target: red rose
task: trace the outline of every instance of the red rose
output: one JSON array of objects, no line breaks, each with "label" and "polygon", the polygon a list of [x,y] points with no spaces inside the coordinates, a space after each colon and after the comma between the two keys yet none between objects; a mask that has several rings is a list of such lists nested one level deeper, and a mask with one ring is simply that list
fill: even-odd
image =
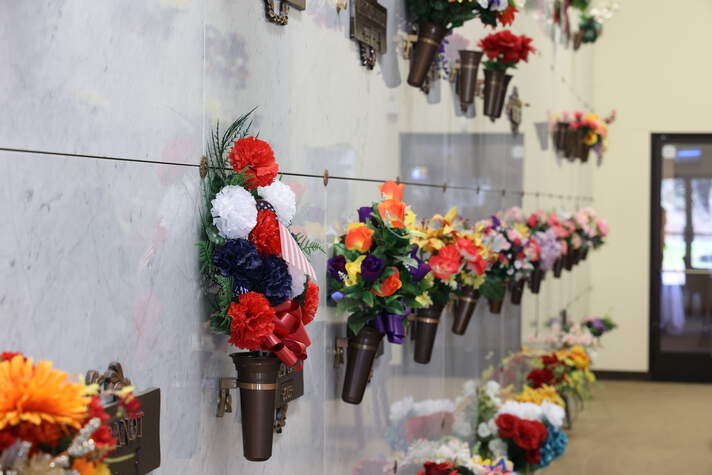
[{"label": "red rose", "polygon": [[435,276],[440,279],[446,279],[459,271],[461,263],[461,256],[456,244],[450,244],[440,249],[437,255],[431,257],[428,262]]},{"label": "red rose", "polygon": [[279,256],[281,253],[281,242],[278,222],[275,214],[270,210],[262,210],[258,212],[256,225],[250,233],[248,237],[249,241],[254,243],[258,251],[262,255],[275,255]]},{"label": "red rose", "polygon": [[516,416],[509,414],[500,414],[495,421],[495,422],[499,430],[499,436],[502,438],[513,438],[517,430],[517,428],[521,420]]},{"label": "red rose", "polygon": [[273,182],[278,172],[278,166],[275,161],[274,154],[270,146],[267,142],[251,137],[248,137],[237,140],[229,154],[230,164],[237,173],[243,172],[248,179],[246,188],[253,189],[259,186],[268,186]]},{"label": "red rose", "polygon": [[319,303],[319,288],[314,281],[310,279],[307,286],[304,299],[303,312],[302,311],[303,318],[302,320],[305,325],[311,322],[314,318],[316,314]]},{"label": "red rose", "polygon": [[271,334],[274,329],[274,324],[273,320],[276,315],[274,310],[270,305],[268,300],[261,294],[254,292],[249,292],[240,295],[238,299],[239,303],[232,302],[227,312],[232,319],[231,332],[229,342],[238,347],[254,351],[260,350],[264,338]]},{"label": "red rose", "polygon": [[530,383],[531,386],[535,389],[540,388],[543,384],[548,384],[553,381],[555,377],[554,373],[549,369],[545,368],[543,369],[537,369],[533,370],[527,375],[527,379]]},{"label": "red rose", "polygon": [[542,361],[545,366],[550,366],[557,365],[559,361],[557,355],[554,353],[551,354],[542,356]]},{"label": "red rose", "polygon": [[459,473],[451,463],[447,462],[440,463],[430,462],[425,462],[424,466],[424,470],[419,471],[417,475],[459,475]]},{"label": "red rose", "polygon": [[538,421],[524,420],[520,420],[517,426],[513,437],[512,438],[516,445],[517,445],[525,450],[539,450],[546,439],[548,434],[546,427],[542,422]]}]

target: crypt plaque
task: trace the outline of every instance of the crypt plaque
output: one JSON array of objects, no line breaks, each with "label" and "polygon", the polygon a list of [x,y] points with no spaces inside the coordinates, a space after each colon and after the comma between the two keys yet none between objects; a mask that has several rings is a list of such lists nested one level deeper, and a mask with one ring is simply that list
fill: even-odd
[{"label": "crypt plaque", "polygon": [[384,54],[387,50],[387,9],[379,4],[376,0],[351,0],[352,8],[350,23],[350,37],[358,42],[359,46],[362,65],[370,69],[374,67],[377,54]]}]

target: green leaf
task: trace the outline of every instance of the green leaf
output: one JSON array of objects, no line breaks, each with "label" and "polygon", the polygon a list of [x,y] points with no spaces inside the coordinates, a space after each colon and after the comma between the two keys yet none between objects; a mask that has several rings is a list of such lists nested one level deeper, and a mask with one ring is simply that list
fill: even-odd
[{"label": "green leaf", "polygon": [[227,277],[220,275],[216,275],[215,279],[220,288],[218,298],[218,303],[221,313],[226,313],[232,302],[233,298],[233,280],[231,277]]}]

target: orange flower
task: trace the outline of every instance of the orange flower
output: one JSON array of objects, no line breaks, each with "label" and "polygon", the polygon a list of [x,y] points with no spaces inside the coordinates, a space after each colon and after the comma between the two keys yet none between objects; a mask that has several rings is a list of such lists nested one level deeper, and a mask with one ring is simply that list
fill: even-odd
[{"label": "orange flower", "polygon": [[51,361],[41,361],[34,365],[31,358],[26,359],[19,355],[0,363],[0,429],[19,425],[22,432],[31,432],[43,438],[51,438],[60,433],[58,425],[64,430],[69,428],[80,429],[87,416],[87,407],[91,399],[87,394],[87,389],[84,385],[71,382],[66,373],[52,368]]},{"label": "orange flower", "polygon": [[382,281],[380,287],[380,291],[373,289],[370,291],[374,294],[381,297],[387,297],[393,295],[396,291],[400,289],[402,285],[399,275],[399,270],[395,267],[391,267],[395,272]]},{"label": "orange flower", "polygon": [[396,228],[405,228],[404,222],[406,207],[405,203],[389,199],[379,203],[377,207],[380,215],[386,225]]},{"label": "orange flower", "polygon": [[404,188],[405,184],[397,184],[392,181],[388,181],[379,187],[381,192],[383,199],[388,200],[401,201],[403,193]]},{"label": "orange flower", "polygon": [[110,473],[107,468],[105,464],[101,463],[96,463],[88,461],[82,458],[79,458],[74,460],[72,465],[72,469],[76,470],[81,475],[109,475]]},{"label": "orange flower", "polygon": [[374,231],[369,228],[365,223],[351,223],[348,227],[345,239],[345,245],[348,250],[357,250],[361,252],[365,252],[369,250],[372,244],[372,238]]}]

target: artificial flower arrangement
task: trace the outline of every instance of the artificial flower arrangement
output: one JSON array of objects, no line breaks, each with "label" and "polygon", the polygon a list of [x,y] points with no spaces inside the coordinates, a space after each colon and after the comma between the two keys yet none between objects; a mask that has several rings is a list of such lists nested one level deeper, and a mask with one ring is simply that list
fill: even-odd
[{"label": "artificial flower arrangement", "polygon": [[[321,248],[319,244],[308,240],[304,235],[293,235],[288,228],[296,212],[295,195],[289,186],[277,179],[279,168],[272,149],[267,142],[249,135],[249,113],[239,118],[220,135],[219,127],[212,135],[207,162],[201,165],[201,172],[206,212],[202,214],[204,239],[198,243],[200,264],[207,298],[212,307],[209,323],[215,333],[227,335],[231,345],[249,351],[231,354],[238,373],[238,386],[241,390],[243,440],[245,456],[250,460],[265,460],[271,456],[271,444],[256,444],[254,432],[264,425],[273,425],[275,390],[280,364],[297,371],[301,369],[311,343],[305,327],[315,317],[319,301],[319,292],[314,271],[305,255]],[[244,386],[253,383],[265,384],[271,389],[259,391],[260,397],[273,403],[259,405],[260,411],[246,406],[248,401],[257,401],[254,397],[243,396]]]},{"label": "artificial flower arrangement", "polygon": [[[531,283],[538,275],[539,263],[541,256],[541,248],[538,239],[531,230],[527,223],[527,220],[521,208],[516,206],[504,211],[502,219],[511,230],[508,234],[509,239],[513,241],[515,248],[521,247],[514,266],[519,268],[515,275],[515,279],[510,285],[512,299],[512,303],[516,305],[520,305],[525,283],[527,282]],[[519,262],[521,256],[521,266],[517,266]]]},{"label": "artificial flower arrangement", "polygon": [[406,318],[413,310],[433,305],[429,293],[433,283],[430,266],[418,257],[418,245],[412,244],[415,214],[402,200],[404,185],[390,181],[381,186],[382,201],[358,209],[359,221],[349,224],[345,234],[337,238],[333,246],[333,256],[328,261],[329,287],[332,299],[337,301],[337,314],[349,313],[348,324],[351,342],[348,353],[346,376],[342,397],[345,402],[356,404],[361,402],[376,351],[385,333],[389,342],[399,344],[404,341]]},{"label": "artificial flower arrangement", "polygon": [[462,26],[466,22],[478,16],[483,24],[495,27],[499,24],[506,25],[513,23],[518,8],[523,6],[524,0],[407,0],[407,8],[415,23],[419,24],[419,35],[411,63],[408,79],[408,84],[415,87],[421,87],[430,68],[436,53],[445,36],[454,28]]},{"label": "artificial flower arrangement", "polygon": [[591,388],[596,380],[594,373],[590,369],[591,358],[582,346],[577,345],[572,347],[541,355],[538,359],[533,362],[539,366],[532,370],[527,376],[528,383],[532,388],[537,389],[547,386],[553,386],[562,397],[566,398],[570,395],[582,399],[591,398]]},{"label": "artificial flower arrangement", "polygon": [[493,252],[492,265],[487,270],[484,284],[480,288],[480,293],[488,299],[491,313],[500,313],[505,294],[508,288],[512,291],[512,301],[515,305],[521,303],[521,297],[524,283],[534,269],[533,262],[537,261],[539,253],[538,244],[529,234],[526,225],[518,223],[510,227],[496,215],[480,222],[475,227],[482,231],[484,244]]},{"label": "artificial flower arrangement", "polygon": [[602,35],[604,23],[613,17],[615,13],[619,8],[618,2],[607,2],[607,3],[588,10],[582,13],[580,21],[579,30],[574,36],[574,46],[576,50],[583,44],[591,44],[596,42],[598,38]]},{"label": "artificial flower arrangement", "polygon": [[406,472],[410,473],[410,467],[422,467],[422,470],[418,471],[418,475],[496,475],[513,474],[513,464],[505,457],[489,459],[473,454],[468,443],[453,437],[445,437],[438,441],[432,441],[421,439],[414,442],[403,457],[396,458],[398,467],[407,467]]},{"label": "artificial flower arrangement", "polygon": [[615,121],[615,110],[607,118],[601,119],[598,115],[591,113],[587,114],[581,111],[576,111],[571,114],[565,113],[558,117],[555,116],[551,119],[555,149],[570,160],[579,159],[583,162],[587,162],[592,149],[594,150],[600,163],[604,154],[607,150],[608,144],[608,126]]},{"label": "artificial flower arrangement", "polygon": [[535,294],[539,292],[541,282],[545,277],[547,272],[551,271],[558,272],[559,277],[563,266],[563,262],[562,257],[565,253],[564,244],[562,244],[556,229],[551,225],[549,217],[543,210],[537,210],[531,213],[526,222],[531,234],[535,237],[539,246],[539,260],[535,263],[535,267],[530,280],[530,290]]},{"label": "artificial flower arrangement", "polygon": [[484,91],[484,108],[483,113],[493,121],[500,117],[504,106],[508,85],[513,76],[506,71],[516,68],[521,61],[528,62],[529,54],[536,51],[531,44],[533,39],[524,35],[514,35],[510,30],[503,30],[489,35],[481,39],[478,45],[482,50],[487,59],[484,63],[485,84]]},{"label": "artificial flower arrangement", "polygon": [[[457,220],[457,209],[453,208],[444,216],[438,214],[420,224],[416,229],[414,242],[419,246],[423,258],[430,266],[433,276],[433,288],[429,291],[434,304],[423,312],[430,321],[439,321],[443,309],[453,295],[455,301],[454,312],[453,332],[460,335],[464,334],[479,297],[479,288],[484,281],[484,275],[489,263],[489,250],[481,243],[481,236],[470,229],[466,229],[462,220]],[[423,330],[428,338],[419,339],[416,332],[416,362],[429,362],[437,324],[431,328],[425,324]],[[418,351],[418,341],[424,342],[423,351]],[[416,320],[420,331],[420,321]]]},{"label": "artificial flower arrangement", "polygon": [[[52,361],[35,361],[19,353],[5,352],[0,355],[0,473],[68,475],[110,475],[111,454],[118,445],[111,428],[112,420],[137,417],[142,412],[139,400],[133,396],[133,388],[127,387],[117,391],[104,391],[99,395],[99,386],[95,384],[86,385],[82,379],[71,378],[68,374],[52,367]],[[118,400],[118,408],[113,418],[107,414],[102,398],[109,397]]]}]

